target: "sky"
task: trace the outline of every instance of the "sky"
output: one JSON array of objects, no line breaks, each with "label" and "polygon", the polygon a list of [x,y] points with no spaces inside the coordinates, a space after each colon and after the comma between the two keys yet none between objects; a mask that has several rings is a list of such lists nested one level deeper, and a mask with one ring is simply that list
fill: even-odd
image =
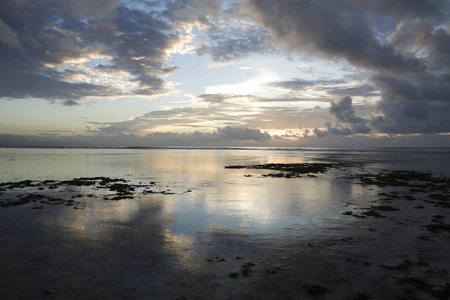
[{"label": "sky", "polygon": [[133,147],[188,146],[225,147],[257,146],[310,147],[347,147],[450,146],[450,0],[276,0],[181,0],[177,1],[127,0],[2,0],[0,4],[0,146]]}]

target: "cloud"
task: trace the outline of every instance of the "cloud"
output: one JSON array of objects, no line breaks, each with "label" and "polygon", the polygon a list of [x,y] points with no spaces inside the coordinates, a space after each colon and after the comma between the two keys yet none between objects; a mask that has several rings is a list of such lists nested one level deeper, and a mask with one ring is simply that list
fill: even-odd
[{"label": "cloud", "polygon": [[376,89],[373,85],[369,84],[361,84],[363,85],[348,87],[336,87],[327,89],[326,92],[331,95],[339,96],[343,96],[347,95],[351,96],[370,97],[376,96],[378,94]]},{"label": "cloud", "polygon": [[175,71],[178,67],[167,64],[168,54],[184,42],[184,38],[178,35],[171,25],[156,11],[149,13],[120,5],[118,0],[84,1],[46,1],[42,2],[28,1],[13,6],[9,1],[0,3],[0,62],[5,66],[0,74],[2,85],[0,97],[16,98],[33,97],[52,100],[57,99],[74,101],[85,97],[111,96],[135,94],[153,95],[166,93],[168,89],[163,77]]},{"label": "cloud", "polygon": [[4,43],[9,46],[23,51],[19,38],[16,32],[15,32],[6,24],[0,18],[0,42]]},{"label": "cloud", "polygon": [[208,31],[209,38],[209,42],[199,46],[196,51],[198,55],[210,54],[214,62],[221,63],[227,63],[247,58],[251,55],[258,54],[275,54],[281,52],[273,43],[272,38],[268,32],[260,27],[249,25],[240,25],[239,27],[233,28],[226,27],[218,29],[219,28],[214,27]]},{"label": "cloud", "polygon": [[388,41],[400,51],[404,53],[410,53],[423,56],[425,53],[430,69],[430,73],[449,73],[450,65],[450,32],[428,20],[415,19],[414,21],[406,20],[399,23],[395,31],[388,37]]},{"label": "cloud", "polygon": [[197,97],[197,98],[201,99],[201,100],[211,104],[218,103],[222,103],[227,100],[231,98],[235,97],[235,96],[220,94],[202,94]]},{"label": "cloud", "polygon": [[74,17],[80,19],[107,15],[111,13],[114,9],[118,7],[120,1],[116,0],[94,0],[96,1],[88,0],[79,0],[75,1],[67,0],[60,1],[63,8],[70,14]]},{"label": "cloud", "polygon": [[281,51],[273,42],[271,35],[259,24],[252,22],[248,16],[243,12],[240,1],[196,0],[187,0],[185,1],[176,1],[168,2],[163,14],[166,18],[170,19],[177,29],[181,31],[190,32],[195,28],[196,30],[196,43],[192,46],[195,53],[200,56],[206,55],[210,56],[214,65],[223,65],[232,63],[246,59],[252,55],[257,54],[276,54]]},{"label": "cloud", "polygon": [[[350,76],[332,79],[340,70],[329,71],[329,66],[323,68],[318,61],[306,61],[315,67],[313,77],[284,79],[279,74],[291,72],[282,65],[274,67],[278,74],[251,61],[253,74],[259,71],[259,75],[233,83],[216,81],[227,77],[221,75],[208,81],[216,84],[204,87],[204,94],[190,97],[192,107],[179,107],[150,112],[121,122],[91,124],[89,133],[140,141],[139,135],[159,141],[204,141],[274,141],[267,132],[281,132],[295,130],[285,138],[303,134],[311,138],[313,127],[317,136],[349,136],[357,134],[387,133],[391,134],[440,133],[450,132],[450,34],[448,28],[448,1],[368,0],[282,0],[278,1],[260,0],[183,0],[179,1],[57,0],[41,1],[0,1],[0,97],[12,99],[30,97],[45,99],[68,106],[78,105],[80,99],[90,97],[111,97],[127,95],[161,95],[169,93],[173,85],[164,78],[180,68],[170,61],[185,61],[186,57],[171,57],[173,53],[207,55],[207,61],[217,65],[236,63],[257,55],[283,55],[294,60],[306,53],[337,62]],[[299,75],[314,71],[311,66],[300,60],[295,63]],[[313,102],[331,102],[330,108],[304,109]],[[376,113],[360,102],[361,98],[370,102],[377,98]],[[301,122],[304,129],[295,131]]]},{"label": "cloud", "polygon": [[403,0],[392,1],[386,0],[379,1],[357,0],[318,1],[304,0],[293,1],[245,0],[247,9],[272,35],[277,41],[292,53],[301,54],[305,52],[332,59],[344,59],[353,66],[371,73],[366,77],[370,82],[357,86],[321,87],[311,80],[295,80],[275,82],[272,86],[293,91],[301,91],[312,89],[325,92],[330,95],[373,97],[378,95],[378,89],[381,97],[377,105],[379,114],[365,120],[355,115],[350,98],[344,98],[338,103],[333,102],[329,112],[341,122],[352,124],[348,128],[339,124],[332,126],[330,122],[324,129],[316,129],[316,135],[367,133],[374,131],[388,133],[441,133],[450,132],[449,121],[444,117],[448,110],[450,87],[450,34],[448,30],[448,1],[440,0],[409,1]]},{"label": "cloud", "polygon": [[218,128],[217,132],[221,140],[242,140],[263,141],[267,141],[271,139],[271,135],[266,132],[262,132],[258,129],[246,128],[232,127],[228,126],[223,128]]},{"label": "cloud", "polygon": [[0,146],[30,146],[53,147],[65,146],[66,147],[95,147],[99,146],[112,147],[134,146],[143,147],[176,146],[212,146],[210,147],[240,145],[257,146],[270,141],[272,137],[266,132],[262,132],[258,129],[238,127],[228,127],[217,128],[215,131],[205,132],[196,131],[187,133],[167,132],[156,132],[143,135],[124,134],[94,135],[75,135],[63,136],[55,134],[42,134],[39,136],[27,136],[0,134]]},{"label": "cloud", "polygon": [[353,107],[352,102],[352,98],[348,96],[344,96],[346,97],[341,98],[339,102],[335,103],[334,101],[331,102],[330,113],[331,113],[336,116],[338,120],[344,122],[353,124],[358,123],[365,123],[365,120],[361,118],[356,116]]},{"label": "cloud", "polygon": [[[236,106],[227,102],[214,105],[203,105],[195,107],[182,107],[150,112],[134,118],[120,122],[101,124],[95,124],[100,126],[99,129],[102,134],[129,134],[144,135],[150,133],[166,131],[184,131],[191,132],[193,128],[198,128],[204,131],[208,131],[212,128],[230,125],[243,127],[247,127],[248,121],[256,117],[254,109],[243,106]],[[236,111],[240,112],[237,115]]]},{"label": "cloud", "polygon": [[445,0],[423,0],[419,1],[401,0],[391,1],[393,0],[380,0],[376,1],[366,0],[351,0],[349,1],[368,9],[370,9],[382,14],[394,14],[398,16],[423,17],[431,16],[435,18],[437,17],[442,18],[445,16],[443,12],[445,11]]},{"label": "cloud", "polygon": [[323,1],[300,0],[296,1],[283,0],[279,1],[261,0],[248,0],[248,9],[273,35],[276,39],[293,52],[309,51],[311,53],[316,53],[329,58],[343,58],[353,65],[370,69],[400,73],[423,73],[427,67],[418,59],[413,56],[406,56],[396,51],[390,43],[381,43],[375,36],[363,7],[344,0],[334,1],[329,0]]},{"label": "cloud", "polygon": [[[330,107],[329,112],[336,117],[338,121],[334,127],[331,122],[325,123],[326,130],[322,130],[316,127],[313,132],[319,137],[322,137],[330,135],[344,135],[363,134],[367,134],[371,132],[371,128],[366,125],[368,121],[360,117],[356,116],[354,108],[353,109],[352,98],[349,96],[345,96],[337,102],[332,101]],[[341,121],[350,125],[350,127],[345,127],[340,124]]]},{"label": "cloud", "polygon": [[375,76],[374,80],[381,90],[385,98],[388,98],[400,100],[408,100],[415,101],[413,100],[430,101],[443,101],[450,102],[450,79],[439,77],[431,77],[421,78],[417,80],[386,76]]},{"label": "cloud", "polygon": [[296,79],[287,80],[268,83],[267,85],[268,85],[272,87],[284,89],[292,91],[300,91],[312,87],[327,85],[341,84],[347,82],[344,80],[339,79],[333,80],[310,80],[300,79],[296,78]]},{"label": "cloud", "polygon": [[448,117],[450,110],[450,81],[444,77],[434,77],[430,76],[417,79],[409,79],[386,76],[377,76],[373,79],[379,87],[382,93],[381,99],[377,104],[378,108],[382,114],[373,120],[373,124],[379,131],[393,134],[402,133],[414,134],[421,133],[446,133],[450,132],[450,121]]},{"label": "cloud", "polygon": [[372,125],[381,132],[393,134],[401,134],[446,133],[450,132],[450,120],[448,117],[450,113],[450,103],[439,101],[409,101],[389,99],[383,99],[376,104],[383,114],[372,121]]},{"label": "cloud", "polygon": [[72,83],[63,81],[56,78],[50,77],[44,74],[34,73],[30,73],[29,71],[16,69],[17,70],[10,70],[0,73],[0,96],[10,98],[19,98],[32,97],[50,100],[70,100],[72,101],[85,97],[94,95],[99,96],[109,96],[122,93],[113,87],[95,85],[87,83]]}]

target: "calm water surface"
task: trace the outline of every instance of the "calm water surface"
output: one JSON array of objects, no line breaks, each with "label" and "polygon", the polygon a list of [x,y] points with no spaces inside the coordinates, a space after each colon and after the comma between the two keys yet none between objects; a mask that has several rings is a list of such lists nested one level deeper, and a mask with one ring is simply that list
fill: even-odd
[{"label": "calm water surface", "polygon": [[[343,227],[353,228],[347,217],[342,215],[346,203],[370,201],[381,191],[376,188],[371,189],[347,180],[344,176],[335,176],[338,170],[312,178],[307,177],[294,179],[262,177],[268,170],[224,169],[229,165],[244,165],[274,163],[328,162],[352,162],[364,165],[367,170],[390,169],[429,170],[437,174],[449,172],[450,156],[448,151],[377,152],[357,151],[335,151],[268,149],[140,149],[0,149],[0,182],[28,180],[58,180],[102,176],[125,179],[134,184],[155,182],[158,188],[171,191],[173,195],[138,195],[133,199],[117,201],[105,201],[101,199],[81,199],[87,206],[82,211],[60,206],[46,207],[38,211],[25,206],[0,209],[1,225],[12,230],[3,232],[0,241],[9,246],[0,250],[6,270],[18,278],[28,272],[41,272],[42,265],[63,267],[66,271],[66,282],[76,282],[80,289],[88,287],[94,282],[98,286],[114,286],[113,291],[123,296],[125,290],[134,288],[136,298],[142,296],[139,291],[162,297],[177,296],[169,287],[174,285],[178,291],[187,286],[199,284],[198,280],[207,274],[218,272],[219,266],[206,263],[219,257],[252,257],[256,260],[266,255],[268,250],[281,247],[291,240],[311,241],[318,237],[338,235]],[[38,279],[31,277],[29,285],[36,289],[34,281],[38,280],[40,290],[52,285],[62,295],[79,295],[79,291],[68,288],[66,284],[60,282],[61,271],[48,270]],[[228,263],[221,274],[229,274],[243,262]],[[30,299],[36,297],[35,290],[27,290]],[[15,260],[17,265],[7,265]],[[233,285],[227,291],[233,291]]]}]

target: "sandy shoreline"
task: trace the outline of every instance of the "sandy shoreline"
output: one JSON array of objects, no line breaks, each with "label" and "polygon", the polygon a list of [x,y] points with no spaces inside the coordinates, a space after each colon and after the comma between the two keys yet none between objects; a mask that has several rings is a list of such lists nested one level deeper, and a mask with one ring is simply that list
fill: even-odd
[{"label": "sandy shoreline", "polygon": [[7,182],[0,185],[0,221],[2,225],[0,259],[2,285],[0,291],[8,299],[366,299],[448,299],[450,295],[450,248],[449,181],[447,177],[424,172],[404,171],[367,171],[359,165],[325,164],[273,164],[254,166],[230,166],[230,172],[241,172],[243,180],[291,180],[325,180],[329,177],[338,178],[341,185],[362,186],[369,197],[339,203],[338,217],[316,226],[295,226],[283,228],[284,238],[233,232],[224,227],[210,228],[208,232],[199,232],[193,237],[169,232],[166,225],[178,221],[167,217],[164,206],[181,195],[195,195],[199,190],[163,185],[157,182],[133,182],[120,178],[97,177],[62,180]]}]

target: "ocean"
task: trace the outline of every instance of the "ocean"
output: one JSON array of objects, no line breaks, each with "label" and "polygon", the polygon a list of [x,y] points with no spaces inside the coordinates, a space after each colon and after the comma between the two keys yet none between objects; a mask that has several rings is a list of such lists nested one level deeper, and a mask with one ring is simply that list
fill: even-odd
[{"label": "ocean", "polygon": [[[0,236],[0,273],[3,283],[0,293],[11,299],[168,299],[292,298],[311,296],[309,286],[332,299],[362,295],[378,298],[403,296],[410,287],[418,297],[434,297],[432,291],[445,290],[447,280],[437,273],[450,272],[448,261],[443,263],[450,249],[448,232],[444,229],[433,232],[429,224],[446,224],[450,168],[450,148],[375,148],[367,149],[271,148],[43,149],[3,148],[0,152],[0,222],[2,230]],[[393,278],[413,277],[422,279],[427,270],[437,274],[428,276],[430,289],[421,289]],[[395,274],[405,261],[409,261],[406,274]]]}]

